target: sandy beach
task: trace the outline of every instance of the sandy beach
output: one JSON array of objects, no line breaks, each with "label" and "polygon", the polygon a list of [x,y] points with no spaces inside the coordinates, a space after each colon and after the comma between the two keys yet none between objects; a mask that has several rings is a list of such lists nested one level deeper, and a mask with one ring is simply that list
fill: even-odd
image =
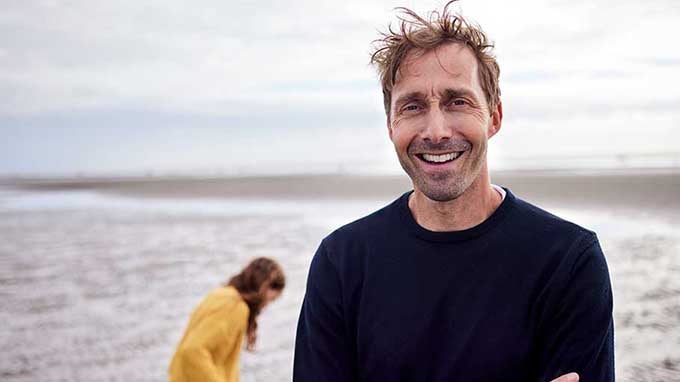
[{"label": "sandy beach", "polygon": [[[0,179],[0,294],[3,300],[0,317],[5,324],[0,330],[0,379],[4,381],[154,381],[165,380],[167,365],[192,309],[202,296],[255,256],[271,256],[281,261],[290,281],[282,298],[265,311],[261,319],[258,351],[243,355],[242,381],[290,381],[295,329],[309,262],[320,240],[338,226],[377,209],[410,188],[406,176],[381,177],[342,175],[212,178],[185,177],[144,178]],[[662,170],[561,173],[551,172],[492,173],[493,182],[510,188],[517,195],[597,232],[606,255],[614,289],[618,381],[680,381],[680,201],[680,170]]]}]

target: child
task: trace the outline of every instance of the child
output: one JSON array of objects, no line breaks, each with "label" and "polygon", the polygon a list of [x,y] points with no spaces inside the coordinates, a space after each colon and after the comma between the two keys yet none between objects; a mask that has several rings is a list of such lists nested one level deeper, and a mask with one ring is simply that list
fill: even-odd
[{"label": "child", "polygon": [[172,359],[169,372],[171,382],[200,381],[238,381],[240,352],[244,335],[246,339],[246,346],[249,351],[253,351],[256,340],[257,318],[262,309],[269,303],[278,298],[285,286],[285,277],[279,263],[267,258],[256,258],[238,274],[230,279],[227,284],[210,292],[193,312],[186,330]]}]

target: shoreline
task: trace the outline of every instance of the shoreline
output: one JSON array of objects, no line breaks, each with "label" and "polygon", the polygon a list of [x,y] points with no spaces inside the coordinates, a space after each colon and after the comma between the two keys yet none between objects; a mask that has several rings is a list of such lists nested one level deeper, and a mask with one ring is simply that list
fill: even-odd
[{"label": "shoreline", "polygon": [[[413,188],[407,175],[375,175],[319,174],[315,175],[293,175],[218,177],[184,176],[147,177],[29,178],[0,178],[0,186],[10,189],[41,192],[62,191],[90,191],[128,197],[178,199],[230,198],[245,199],[273,199],[277,200],[312,199],[326,200],[331,199],[392,199]],[[650,210],[680,216],[680,169],[671,169],[661,169],[598,171],[498,171],[491,174],[492,182],[510,188],[515,195],[536,203],[554,203],[592,208],[606,208],[611,207]]]},{"label": "shoreline", "polygon": [[[380,178],[402,177],[406,174],[400,169],[395,173],[369,173],[342,171],[337,172],[283,173],[276,173],[228,174],[170,172],[157,174],[135,173],[126,174],[122,173],[102,174],[50,175],[30,174],[0,175],[0,186],[27,183],[78,183],[119,182],[142,182],[180,180],[228,180],[309,178],[324,177]],[[680,176],[680,166],[678,167],[642,167],[620,168],[562,168],[512,169],[490,170],[490,175],[511,176],[575,176],[602,175],[607,176],[626,175],[630,176],[647,175],[673,175]]]}]

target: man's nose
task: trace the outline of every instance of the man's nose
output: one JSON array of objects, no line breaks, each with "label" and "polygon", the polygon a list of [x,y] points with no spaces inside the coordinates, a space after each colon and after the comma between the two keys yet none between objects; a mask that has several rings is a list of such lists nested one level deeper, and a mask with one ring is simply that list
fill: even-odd
[{"label": "man's nose", "polygon": [[450,139],[452,136],[452,129],[447,124],[446,117],[444,113],[437,108],[431,108],[428,114],[425,129],[423,132],[423,139],[428,140],[434,143],[438,143],[444,140]]}]

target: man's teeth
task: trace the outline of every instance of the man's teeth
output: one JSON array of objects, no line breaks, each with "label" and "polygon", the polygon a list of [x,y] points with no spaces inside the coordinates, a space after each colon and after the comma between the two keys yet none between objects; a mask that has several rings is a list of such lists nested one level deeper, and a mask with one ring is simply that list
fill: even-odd
[{"label": "man's teeth", "polygon": [[455,152],[451,153],[439,155],[425,154],[422,155],[425,160],[429,162],[441,163],[453,160],[459,157],[462,153],[463,152]]}]

